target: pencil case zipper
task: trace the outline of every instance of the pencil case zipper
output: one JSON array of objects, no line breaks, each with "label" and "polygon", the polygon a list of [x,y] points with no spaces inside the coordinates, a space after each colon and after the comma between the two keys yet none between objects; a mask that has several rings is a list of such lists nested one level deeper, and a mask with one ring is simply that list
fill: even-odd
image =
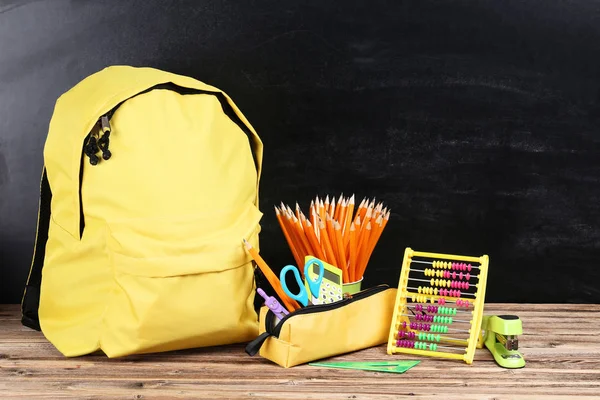
[{"label": "pencil case zipper", "polygon": [[251,356],[255,355],[260,349],[267,338],[272,336],[278,338],[282,329],[283,325],[295,316],[325,312],[340,308],[357,301],[367,298],[390,288],[389,285],[383,284],[362,291],[338,302],[318,305],[310,305],[288,314],[275,326],[273,322],[276,317],[272,311],[268,310],[265,317],[265,332],[247,345],[245,351]]},{"label": "pencil case zipper", "polygon": [[[244,133],[252,146],[252,133],[235,112],[227,100],[223,93],[184,87],[169,82],[158,84],[140,92],[120,102],[107,112],[99,117],[95,125],[85,138],[83,143],[81,163],[79,173],[79,202],[80,224],[80,237],[82,237],[85,226],[82,198],[83,169],[83,163],[86,155],[91,165],[98,165],[99,159],[96,155],[97,151],[102,151],[102,159],[107,161],[111,158],[112,154],[109,149],[109,140],[112,129],[110,124],[110,120],[118,109],[126,102],[136,97],[150,92],[156,90],[167,90],[175,92],[181,95],[193,95],[204,94],[216,96],[224,112]],[[258,171],[258,165],[255,152],[251,152]],[[96,136],[97,131],[101,132],[102,136]]]}]

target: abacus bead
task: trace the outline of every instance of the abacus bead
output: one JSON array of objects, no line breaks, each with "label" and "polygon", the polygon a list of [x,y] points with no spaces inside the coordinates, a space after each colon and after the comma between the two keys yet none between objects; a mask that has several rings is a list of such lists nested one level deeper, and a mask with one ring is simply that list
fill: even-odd
[{"label": "abacus bead", "polygon": [[403,321],[402,323],[402,327],[405,328],[407,327],[407,325],[406,321]]},{"label": "abacus bead", "polygon": [[430,350],[432,351],[436,351],[437,349],[437,344],[431,344],[430,346]]},{"label": "abacus bead", "polygon": [[466,279],[467,281],[470,280],[470,275],[469,271],[466,275]]},{"label": "abacus bead", "polygon": [[461,271],[459,274],[459,279],[462,280],[463,278],[463,274]]},{"label": "abacus bead", "polygon": [[438,306],[433,306],[434,308],[434,312],[437,312],[438,310]]},{"label": "abacus bead", "polygon": [[468,264],[467,270],[470,272],[471,272],[472,268],[471,264]]},{"label": "abacus bead", "polygon": [[445,299],[443,298],[439,298],[438,300],[438,304],[442,304],[441,305],[445,304]]}]

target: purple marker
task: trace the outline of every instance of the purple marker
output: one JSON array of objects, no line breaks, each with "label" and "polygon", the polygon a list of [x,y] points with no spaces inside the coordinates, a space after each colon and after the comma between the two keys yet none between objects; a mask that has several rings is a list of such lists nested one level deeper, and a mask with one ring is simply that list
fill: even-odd
[{"label": "purple marker", "polygon": [[275,297],[269,296],[260,288],[257,288],[257,293],[265,299],[265,305],[274,313],[277,318],[282,319],[288,314],[288,311],[279,303]]}]

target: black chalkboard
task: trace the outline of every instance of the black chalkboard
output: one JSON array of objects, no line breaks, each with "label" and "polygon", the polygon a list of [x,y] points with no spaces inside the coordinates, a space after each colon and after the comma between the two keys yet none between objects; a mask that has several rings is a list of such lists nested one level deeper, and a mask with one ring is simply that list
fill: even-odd
[{"label": "black chalkboard", "polygon": [[512,302],[600,302],[598,262],[600,256],[600,31],[598,2],[583,1],[361,1],[357,2],[177,1],[44,1],[0,1],[0,302],[19,302],[28,272],[34,240],[43,145],[56,98],[86,76],[114,63],[154,67],[191,76],[220,88],[230,94],[261,135],[265,145],[264,170],[261,186],[262,254],[276,270],[293,261],[274,217],[273,206],[281,201],[306,207],[315,194],[353,194],[381,199],[392,209],[392,217],[375,251],[365,279],[365,286],[381,283],[397,284],[404,248],[469,255],[489,254],[491,261],[486,300]]}]

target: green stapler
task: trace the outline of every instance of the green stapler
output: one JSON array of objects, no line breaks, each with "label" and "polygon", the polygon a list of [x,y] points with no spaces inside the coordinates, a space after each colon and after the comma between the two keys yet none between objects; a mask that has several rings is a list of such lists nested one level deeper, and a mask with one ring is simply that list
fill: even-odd
[{"label": "green stapler", "polygon": [[492,354],[495,360],[501,367],[508,368],[521,368],[525,366],[525,361],[522,355],[518,350],[518,340],[517,335],[522,334],[522,322],[516,315],[499,315],[497,316],[483,316],[482,323],[482,339],[485,345]]}]

